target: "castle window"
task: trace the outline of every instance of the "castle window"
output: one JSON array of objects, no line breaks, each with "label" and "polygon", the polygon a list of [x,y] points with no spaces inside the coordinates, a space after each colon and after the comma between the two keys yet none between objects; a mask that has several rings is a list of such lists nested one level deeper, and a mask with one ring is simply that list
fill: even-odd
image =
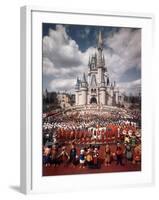
[{"label": "castle window", "polygon": [[96,93],[96,89],[91,89],[91,93]]}]

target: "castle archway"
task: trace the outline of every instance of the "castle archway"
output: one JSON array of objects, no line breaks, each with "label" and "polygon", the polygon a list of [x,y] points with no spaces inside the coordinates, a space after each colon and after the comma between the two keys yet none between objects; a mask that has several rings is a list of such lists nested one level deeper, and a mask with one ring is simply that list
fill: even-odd
[{"label": "castle archway", "polygon": [[97,100],[96,97],[92,96],[94,97],[91,97],[90,102],[90,104],[95,103],[93,104],[97,104]]}]

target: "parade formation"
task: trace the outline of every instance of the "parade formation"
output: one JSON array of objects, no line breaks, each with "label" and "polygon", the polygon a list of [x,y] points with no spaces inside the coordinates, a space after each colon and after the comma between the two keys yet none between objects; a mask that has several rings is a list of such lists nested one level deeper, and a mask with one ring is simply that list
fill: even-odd
[{"label": "parade formation", "polygon": [[108,167],[109,169],[113,163],[118,170],[118,166],[124,167],[129,164],[134,166],[137,165],[137,169],[140,169],[141,161],[141,130],[140,123],[141,117],[139,112],[135,111],[126,110],[122,109],[121,111],[106,112],[90,111],[69,111],[60,115],[52,116],[43,119],[43,162],[44,168],[51,168],[53,171],[61,166],[62,170],[69,169],[75,173],[77,168],[82,169],[97,169],[99,170],[104,167],[106,172]]}]

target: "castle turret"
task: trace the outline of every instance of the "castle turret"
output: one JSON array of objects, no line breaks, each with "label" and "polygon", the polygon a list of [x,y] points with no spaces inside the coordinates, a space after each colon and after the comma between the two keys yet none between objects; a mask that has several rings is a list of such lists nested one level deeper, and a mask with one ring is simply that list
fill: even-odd
[{"label": "castle turret", "polygon": [[75,90],[79,90],[80,88],[80,81],[78,77],[77,78],[75,88]]},{"label": "castle turret", "polygon": [[109,86],[110,82],[109,77],[107,77],[107,86]]},{"label": "castle turret", "polygon": [[89,57],[88,66],[91,67],[91,59],[89,55]]},{"label": "castle turret", "polygon": [[100,86],[100,104],[101,104],[105,105],[106,103],[106,91],[105,80],[103,72],[102,74]]},{"label": "castle turret", "polygon": [[96,71],[97,61],[97,56],[95,53],[94,56],[93,54],[91,58],[89,58],[90,60],[89,61],[89,65],[87,65],[91,68],[89,69],[94,71],[95,69]]},{"label": "castle turret", "polygon": [[43,93],[44,98],[47,98],[48,96],[48,92],[47,87]]},{"label": "castle turret", "polygon": [[83,88],[87,88],[88,84],[86,80],[86,77],[84,72],[83,75],[81,82],[81,87]]},{"label": "castle turret", "polygon": [[115,88],[115,92],[114,90],[115,94],[115,102],[117,106],[119,103],[119,90],[116,86]]},{"label": "castle turret", "polygon": [[77,79],[75,87],[75,99],[76,105],[79,105],[79,95],[80,85],[80,81],[78,77],[77,78]]},{"label": "castle turret", "polygon": [[101,78],[101,80],[100,87],[104,87],[105,89],[105,82],[104,73],[102,73]]},{"label": "castle turret", "polygon": [[86,77],[84,72],[81,82],[81,100],[80,98],[81,105],[86,105],[87,103],[87,93],[88,87],[87,89],[88,84],[86,80]]}]

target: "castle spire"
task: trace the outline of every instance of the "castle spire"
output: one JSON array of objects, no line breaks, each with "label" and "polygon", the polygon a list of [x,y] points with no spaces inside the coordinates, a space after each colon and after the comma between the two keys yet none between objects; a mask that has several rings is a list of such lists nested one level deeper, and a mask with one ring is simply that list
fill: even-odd
[{"label": "castle spire", "polygon": [[103,54],[102,60],[104,65],[105,65],[105,58]]},{"label": "castle spire", "polygon": [[80,81],[78,77],[77,78],[75,88],[77,91],[80,87]]},{"label": "castle spire", "polygon": [[88,84],[87,83],[86,77],[84,72],[83,75],[81,82],[81,86],[83,87],[87,87]]},{"label": "castle spire", "polygon": [[99,31],[98,40],[98,49],[101,49],[102,51],[103,47],[103,40],[101,31]]},{"label": "castle spire", "polygon": [[85,73],[83,73],[83,75],[82,82],[85,83],[87,82],[86,79]]},{"label": "castle spire", "polygon": [[90,54],[89,57],[88,66],[92,65],[91,64]]},{"label": "castle spire", "polygon": [[101,31],[100,30],[98,37],[98,45],[97,43],[98,48],[97,63],[97,67],[100,68],[104,68],[105,64],[105,60],[103,56],[103,52],[102,54],[104,43],[103,45],[103,40]]},{"label": "castle spire", "polygon": [[110,82],[109,77],[107,77],[107,86],[109,86]]}]

